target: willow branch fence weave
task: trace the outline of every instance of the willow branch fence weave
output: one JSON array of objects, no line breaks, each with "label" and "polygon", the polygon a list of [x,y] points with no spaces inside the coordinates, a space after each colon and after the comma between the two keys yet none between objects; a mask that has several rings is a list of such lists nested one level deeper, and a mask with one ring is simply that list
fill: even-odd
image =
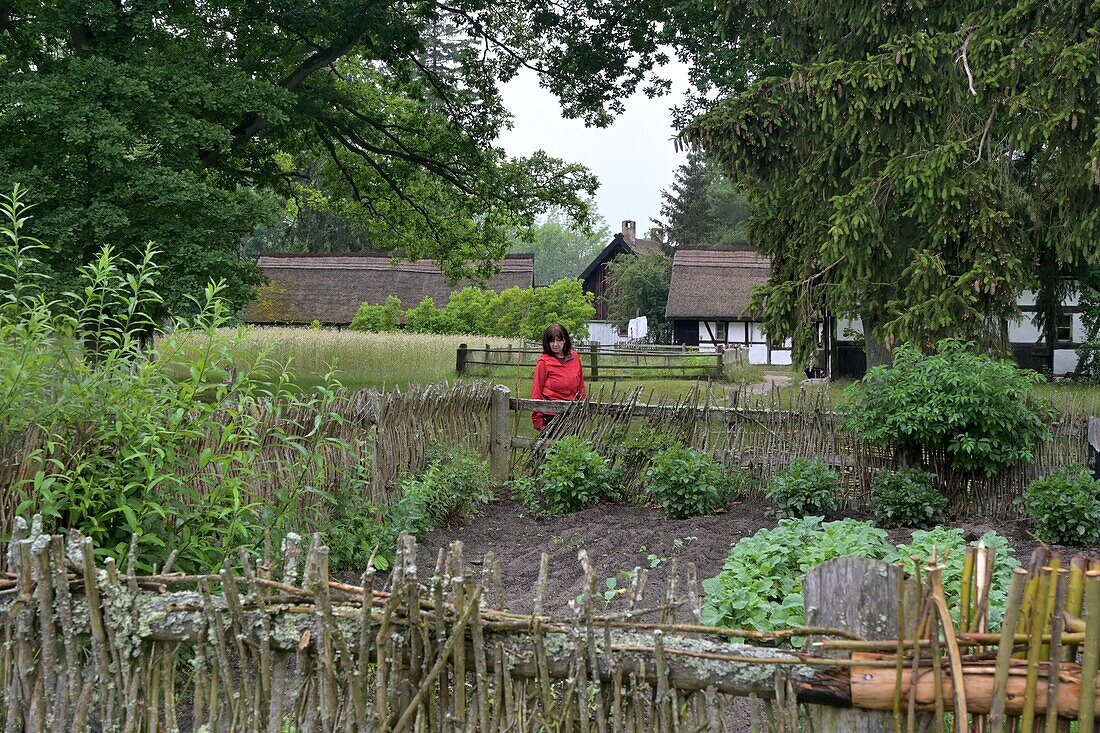
[{"label": "willow branch fence weave", "polygon": [[[788,398],[776,391],[754,396],[744,385],[720,399],[712,389],[696,389],[678,398],[656,398],[640,389],[591,390],[585,399],[569,403],[554,403],[509,396],[509,434],[492,440],[492,445],[511,444],[511,471],[527,475],[537,470],[550,446],[563,437],[575,434],[593,442],[600,452],[613,458],[638,437],[662,433],[709,454],[728,466],[741,466],[757,478],[761,487],[795,458],[820,458],[840,473],[843,507],[862,509],[869,504],[871,483],[878,471],[899,468],[898,452],[892,447],[871,445],[845,425],[846,414],[833,407],[827,390],[803,390]],[[1034,445],[1034,459],[991,476],[952,469],[945,453],[925,450],[921,462],[935,474],[949,501],[949,511],[958,516],[979,515],[995,518],[1018,518],[1024,511],[1015,501],[1033,480],[1067,464],[1089,461],[1088,416],[1069,403],[1054,404],[1050,438]],[[534,438],[522,437],[531,411],[553,411],[559,416]],[[745,498],[761,499],[759,488]]]},{"label": "willow branch fence weave", "polygon": [[[43,534],[37,520],[16,523],[0,585],[3,643],[0,647],[0,715],[6,731],[479,731],[723,731],[738,697],[750,696],[753,730],[789,731],[831,706],[892,720],[899,731],[931,713],[952,712],[959,732],[988,715],[988,731],[1010,722],[1023,732],[1037,721],[1056,726],[1077,717],[1081,731],[1092,730],[1097,708],[1097,658],[1100,653],[1100,561],[1079,555],[1066,564],[1042,551],[1015,576],[1001,633],[985,633],[993,558],[983,549],[968,554],[961,605],[949,609],[936,562],[919,569],[919,579],[876,561],[841,559],[812,570],[806,581],[808,603],[823,614],[847,606],[852,584],[874,586],[885,606],[862,611],[897,637],[861,638],[849,628],[799,628],[770,633],[700,627],[693,571],[672,573],[668,589],[648,589],[641,572],[621,611],[602,609],[595,572],[583,551],[578,555],[586,590],[563,616],[546,614],[548,558],[543,556],[531,614],[503,610],[500,565],[492,555],[468,563],[459,542],[435,557],[421,557],[413,538],[403,537],[393,572],[383,579],[368,567],[359,586],[333,581],[319,536],[307,545],[291,535],[277,557],[242,558],[213,575],[139,574],[108,559],[99,566],[90,540]],[[784,638],[810,636],[803,651],[782,647]],[[836,733],[847,728],[825,725],[814,730]]]}]

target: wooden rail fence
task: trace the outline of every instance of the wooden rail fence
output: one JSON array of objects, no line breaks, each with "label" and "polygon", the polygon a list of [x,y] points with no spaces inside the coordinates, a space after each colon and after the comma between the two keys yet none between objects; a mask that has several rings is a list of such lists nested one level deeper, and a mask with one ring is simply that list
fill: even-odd
[{"label": "wooden rail fence", "polygon": [[[108,560],[99,566],[90,540],[42,534],[37,517],[30,527],[17,521],[0,585],[3,645],[0,649],[0,717],[6,730],[281,731],[611,731],[722,731],[735,714],[735,697],[771,699],[753,730],[798,731],[800,718],[811,716],[817,733],[901,729],[902,720],[954,711],[957,732],[968,730],[972,716],[990,714],[988,731],[1000,732],[1009,715],[1031,724],[1046,721],[1046,731],[1077,717],[1081,731],[1092,731],[1097,709],[1097,658],[1100,653],[1100,565],[1080,555],[1063,571],[1049,553],[1016,574],[1002,632],[983,634],[989,576],[972,572],[954,625],[935,562],[923,569],[924,584],[881,562],[846,557],[818,567],[804,581],[809,617],[825,625],[767,633],[700,626],[693,567],[684,580],[674,571],[667,590],[648,594],[640,571],[622,610],[603,610],[596,573],[583,550],[579,556],[587,588],[567,615],[547,614],[549,559],[543,555],[531,614],[503,610],[499,562],[490,554],[477,565],[465,562],[460,542],[435,557],[420,557],[412,537],[401,538],[396,566],[380,588],[370,566],[358,586],[335,581],[328,575],[328,552],[316,536],[307,549],[291,534],[278,557],[249,558],[209,575],[139,575]],[[786,638],[809,635],[812,643],[803,651],[781,647]],[[831,714],[820,704],[851,710]]]},{"label": "wooden rail fence", "polygon": [[[576,348],[581,359],[586,381],[637,379],[722,379],[727,368],[745,364],[745,355],[740,349],[727,350],[720,344],[714,352],[682,349],[660,349],[642,346],[627,348],[602,346],[596,342]],[[472,368],[486,368],[489,375],[496,369],[521,367],[532,370],[542,352],[541,348],[527,346],[494,348],[487,343],[483,349],[460,344],[456,353],[456,372],[460,377],[471,372]]]}]

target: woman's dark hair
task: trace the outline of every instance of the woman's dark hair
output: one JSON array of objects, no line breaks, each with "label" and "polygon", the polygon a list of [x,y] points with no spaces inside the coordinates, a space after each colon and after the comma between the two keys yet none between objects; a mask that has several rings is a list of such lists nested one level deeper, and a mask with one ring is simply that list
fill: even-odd
[{"label": "woman's dark hair", "polygon": [[563,357],[569,355],[572,349],[572,343],[571,338],[567,330],[560,324],[554,323],[547,327],[542,338],[543,353],[549,355],[554,355],[550,347],[551,340],[556,336],[561,337],[565,343],[563,351]]}]

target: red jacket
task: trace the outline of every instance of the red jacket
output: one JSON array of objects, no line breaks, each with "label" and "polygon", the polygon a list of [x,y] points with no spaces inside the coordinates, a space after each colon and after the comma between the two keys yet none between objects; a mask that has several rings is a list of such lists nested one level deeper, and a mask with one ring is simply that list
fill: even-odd
[{"label": "red jacket", "polygon": [[[567,401],[585,397],[585,388],[582,365],[576,351],[571,351],[564,361],[552,355],[542,354],[537,362],[532,385],[531,398],[542,400],[560,400]],[[547,418],[551,417],[556,413],[532,412],[532,420],[535,428],[541,431]]]}]

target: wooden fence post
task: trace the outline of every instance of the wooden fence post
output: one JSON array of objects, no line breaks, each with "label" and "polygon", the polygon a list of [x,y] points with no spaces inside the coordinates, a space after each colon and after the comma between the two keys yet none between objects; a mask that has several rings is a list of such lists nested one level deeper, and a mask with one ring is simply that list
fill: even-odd
[{"label": "wooden fence post", "polygon": [[508,481],[512,441],[509,398],[510,392],[508,388],[502,385],[495,385],[492,390],[490,400],[490,442],[489,449],[490,477],[495,485],[502,486]]},{"label": "wooden fence post", "polygon": [[[905,580],[905,607],[899,604],[899,576],[903,571],[898,567],[878,560],[850,557],[845,557],[826,562],[808,571],[804,583],[805,624],[852,631],[867,640],[897,639],[899,608],[903,608],[903,617],[907,627],[904,638],[912,638],[912,625],[919,614],[915,581],[911,577]],[[812,706],[811,711],[814,733],[894,733],[893,713],[873,711]]]},{"label": "wooden fence post", "polygon": [[724,345],[719,344],[716,348],[716,372],[715,379],[721,379],[724,373],[724,355],[725,349]]},{"label": "wooden fence post", "polygon": [[1100,480],[1100,417],[1089,417],[1087,434],[1089,443],[1088,454],[1088,460],[1095,479]]},{"label": "wooden fence post", "polygon": [[589,347],[590,371],[591,374],[590,381],[598,381],[599,377],[598,364],[598,360],[599,346],[598,342],[592,342]]},{"label": "wooden fence post", "polygon": [[464,373],[467,367],[467,356],[468,348],[466,343],[460,343],[457,349],[456,358],[456,373],[460,376]]}]

